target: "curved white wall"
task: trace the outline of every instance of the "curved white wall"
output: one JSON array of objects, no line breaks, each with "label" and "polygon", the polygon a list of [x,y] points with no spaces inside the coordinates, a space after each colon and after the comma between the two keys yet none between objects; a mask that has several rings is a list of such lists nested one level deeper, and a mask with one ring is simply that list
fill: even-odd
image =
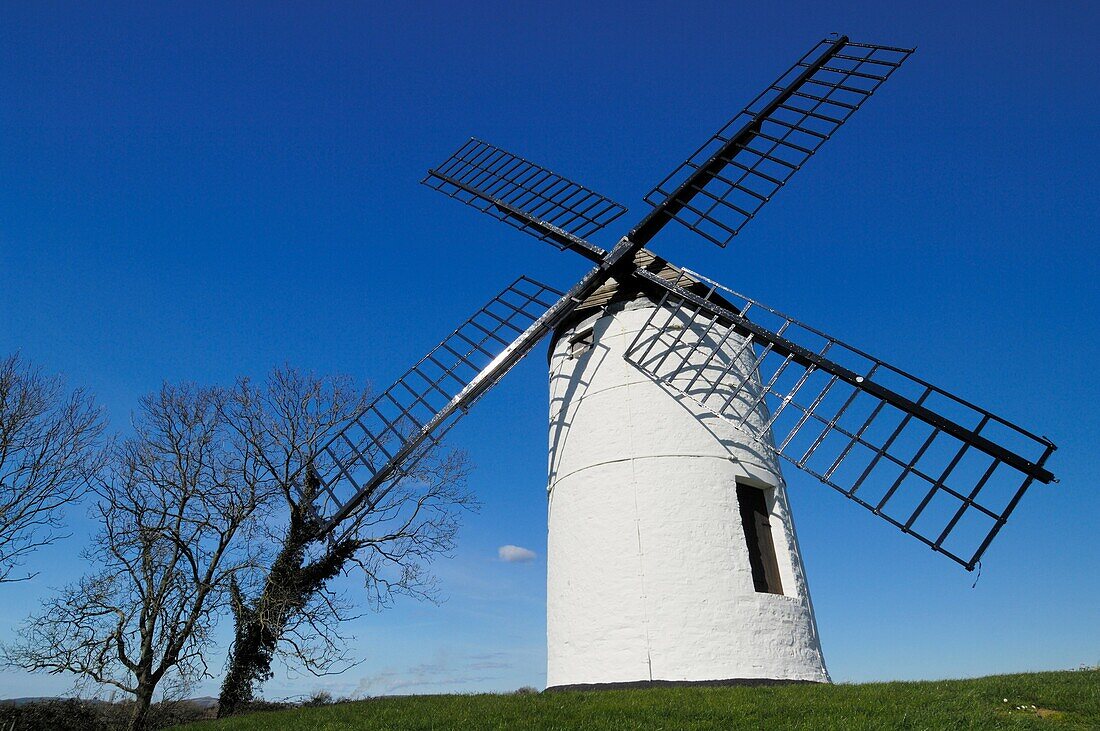
[{"label": "curved white wall", "polygon": [[[642,298],[613,313],[591,318],[560,335],[551,355],[548,574],[548,686],[665,680],[684,681],[771,679],[828,681],[779,467],[733,427],[663,388],[621,357],[654,306]],[[770,519],[784,595],[758,593],[754,588],[736,494],[737,481],[760,487],[774,486]],[[570,336],[594,326],[592,348],[573,358]],[[734,368],[743,372],[751,360]]]}]

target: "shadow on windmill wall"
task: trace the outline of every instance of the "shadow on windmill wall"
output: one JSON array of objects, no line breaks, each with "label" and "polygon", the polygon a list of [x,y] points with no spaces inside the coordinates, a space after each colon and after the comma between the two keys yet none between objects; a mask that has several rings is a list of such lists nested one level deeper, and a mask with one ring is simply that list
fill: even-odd
[{"label": "shadow on windmill wall", "polygon": [[[778,463],[773,451],[758,443],[754,429],[759,430],[769,419],[768,407],[758,397],[761,387],[758,375],[752,370],[753,358],[751,348],[742,348],[740,340],[726,339],[722,344],[696,324],[687,326],[692,335],[659,333],[654,336],[658,342],[650,351],[650,361],[684,362],[682,358],[666,356],[696,349],[701,353],[716,347],[723,355],[682,369],[674,375],[672,387],[654,374],[625,360],[615,340],[632,337],[633,332],[610,331],[618,325],[612,315],[622,307],[585,320],[559,335],[551,354],[551,390],[549,436],[549,484],[565,476],[561,470],[561,458],[569,442],[571,427],[582,400],[605,390],[645,382],[657,386],[660,393],[676,404],[709,433],[717,449],[710,456],[723,455],[739,463],[754,463],[768,472],[778,474]],[[705,394],[711,399],[721,399],[730,408],[744,412],[745,418],[740,431],[735,431],[711,410],[698,404]],[[721,374],[737,373],[743,387],[733,388],[722,382]],[[585,340],[587,331],[591,331],[591,346],[574,347]],[[643,399],[653,398],[659,391],[646,389]],[[653,306],[646,299],[644,304],[628,307],[635,310]],[[622,424],[608,423],[607,429],[623,428]],[[686,393],[676,387],[689,382]],[[585,439],[601,438],[588,431]],[[660,445],[675,452],[677,445]],[[594,381],[600,381],[596,391],[591,391]],[[609,441],[619,435],[607,433]],[[623,459],[640,455],[622,454]]]}]

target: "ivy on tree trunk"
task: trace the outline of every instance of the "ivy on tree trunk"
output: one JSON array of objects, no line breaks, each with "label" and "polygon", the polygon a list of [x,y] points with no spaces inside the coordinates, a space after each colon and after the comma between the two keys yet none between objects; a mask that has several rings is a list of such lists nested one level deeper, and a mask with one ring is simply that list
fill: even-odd
[{"label": "ivy on tree trunk", "polygon": [[[272,677],[271,665],[277,645],[292,617],[303,610],[315,594],[324,588],[326,582],[336,576],[363,545],[360,540],[346,539],[335,543],[318,559],[306,563],[306,552],[310,544],[324,540],[318,536],[321,521],[299,503],[292,506],[288,528],[282,545],[265,580],[261,593],[251,602],[245,598],[236,582],[231,585],[231,598],[235,627],[234,643],[230,654],[229,665],[220,693],[218,716],[223,717],[233,714],[252,701],[255,685]],[[307,477],[306,495],[314,495],[319,488],[319,478],[311,471]]]}]

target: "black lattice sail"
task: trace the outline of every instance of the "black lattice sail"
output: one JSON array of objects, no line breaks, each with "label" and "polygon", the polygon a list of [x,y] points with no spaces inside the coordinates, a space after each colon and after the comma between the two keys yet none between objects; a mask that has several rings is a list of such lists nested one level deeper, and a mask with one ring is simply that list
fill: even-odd
[{"label": "black lattice sail", "polygon": [[562,296],[561,292],[524,276],[509,285],[400,377],[318,451],[313,463],[322,485],[322,500],[317,509],[332,527],[360,507],[368,508],[379,501],[391,486],[414,467],[419,459],[443,436],[488,387],[474,390],[480,375],[498,363],[504,351]]},{"label": "black lattice sail", "polygon": [[570,248],[575,241],[592,235],[623,214],[627,209],[611,199],[536,164],[482,141],[472,138],[441,165],[429,171],[423,183],[542,240],[547,241],[561,248]]},{"label": "black lattice sail", "polygon": [[912,53],[912,49],[854,43],[845,38],[821,41],[716,133],[644,198],[657,210],[723,248],[760,209]]},{"label": "black lattice sail", "polygon": [[648,279],[665,290],[659,304],[627,351],[627,359],[658,380],[744,431],[747,435],[893,525],[970,569],[975,565],[1033,480],[1048,482],[1054,477],[1043,466],[1054,444],[883,361],[690,271],[684,271],[676,282],[650,275]]},{"label": "black lattice sail", "polygon": [[653,207],[609,252],[585,239],[619,217],[626,208],[593,190],[480,140],[471,139],[421,182],[559,248],[572,250],[597,263],[565,294],[522,277],[419,362],[316,455],[313,466],[323,479],[323,513],[329,534],[364,505],[374,505],[483,393],[551,331],[569,320],[591,298],[607,305],[608,292],[622,285],[634,292],[657,293],[660,305],[630,349],[627,359],[663,384],[744,429],[747,436],[968,569],[973,568],[1031,483],[1054,480],[1044,464],[1055,448],[1051,442],[818,331],[652,255],[644,247],[673,220],[723,247],[907,59],[913,49],[857,43],[842,35],[819,42],[645,197]]}]

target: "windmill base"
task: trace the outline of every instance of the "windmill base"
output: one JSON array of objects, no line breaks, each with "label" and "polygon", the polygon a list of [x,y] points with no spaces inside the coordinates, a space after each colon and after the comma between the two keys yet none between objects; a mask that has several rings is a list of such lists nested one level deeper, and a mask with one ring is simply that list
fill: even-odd
[{"label": "windmill base", "polygon": [[644,689],[663,687],[675,687],[688,686],[705,687],[744,686],[748,687],[808,684],[829,684],[824,681],[781,679],[739,678],[734,679],[689,681],[669,680],[645,680],[625,682],[574,684],[547,687],[544,692],[552,693],[557,692]]}]

